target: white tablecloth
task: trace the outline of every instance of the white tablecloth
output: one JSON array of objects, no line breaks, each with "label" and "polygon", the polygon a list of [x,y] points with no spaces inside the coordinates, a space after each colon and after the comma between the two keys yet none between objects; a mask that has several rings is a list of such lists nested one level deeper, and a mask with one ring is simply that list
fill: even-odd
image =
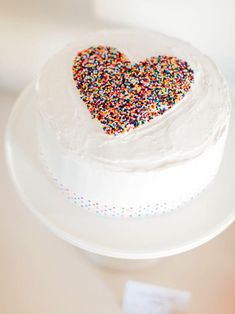
[{"label": "white tablecloth", "polygon": [[126,280],[131,279],[147,282],[172,288],[188,290],[192,293],[192,300],[188,313],[197,314],[201,313],[212,314],[235,314],[235,225],[230,226],[224,233],[205,245],[186,253],[164,259],[148,268],[136,271],[121,272],[97,267],[78,249],[62,241],[49,232],[32,214],[22,203],[18,197],[9,178],[4,158],[3,147],[3,134],[7,118],[17,95],[0,93],[0,124],[1,144],[0,164],[1,174],[0,178],[1,190],[0,223],[0,314],[68,314],[77,313],[112,314],[121,313],[121,304],[123,290]]}]

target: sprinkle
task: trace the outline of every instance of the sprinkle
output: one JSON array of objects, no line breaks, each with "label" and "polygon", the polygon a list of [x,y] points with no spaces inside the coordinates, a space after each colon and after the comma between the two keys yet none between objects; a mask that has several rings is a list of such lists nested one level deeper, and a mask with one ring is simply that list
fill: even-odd
[{"label": "sprinkle", "polygon": [[152,57],[133,65],[131,63],[124,54],[120,52],[115,48],[103,46],[97,46],[78,52],[73,65],[73,77],[82,99],[86,104],[92,117],[99,120],[105,133],[111,135],[123,134],[148,122],[167,111],[183,98],[190,89],[194,80],[194,73],[186,61],[170,56],[162,56]]}]

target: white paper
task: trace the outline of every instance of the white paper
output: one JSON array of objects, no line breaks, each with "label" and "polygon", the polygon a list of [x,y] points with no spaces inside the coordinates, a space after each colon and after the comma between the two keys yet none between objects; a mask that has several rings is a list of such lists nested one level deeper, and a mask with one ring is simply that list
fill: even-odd
[{"label": "white paper", "polygon": [[125,314],[178,314],[185,313],[191,298],[191,294],[189,292],[162,287],[144,283],[132,281],[128,281],[125,288],[123,304],[123,309]]}]

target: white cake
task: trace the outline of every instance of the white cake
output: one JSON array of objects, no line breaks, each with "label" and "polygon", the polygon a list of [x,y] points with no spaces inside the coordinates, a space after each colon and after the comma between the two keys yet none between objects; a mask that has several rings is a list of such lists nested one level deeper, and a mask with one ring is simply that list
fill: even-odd
[{"label": "white cake", "polygon": [[[76,206],[84,208],[98,214],[118,217],[143,216],[166,213],[179,207],[197,195],[210,183],[217,173],[223,153],[230,115],[230,103],[227,86],[217,68],[211,60],[189,44],[179,40],[154,32],[119,30],[121,31],[107,31],[85,34],[79,38],[77,42],[68,46],[49,60],[41,72],[36,87],[38,95],[37,110],[39,148],[48,171],[56,183]],[[163,106],[167,106],[166,102],[160,102],[161,113],[153,117],[152,113],[136,127],[137,121],[125,128],[124,132],[106,132],[114,130],[108,125],[106,129],[100,120],[91,116],[91,107],[87,106],[85,95],[88,86],[83,84],[84,94],[79,89],[78,83],[74,78],[82,74],[80,67],[74,76],[72,70],[76,55],[83,51],[87,52],[89,47],[112,47],[123,53],[130,61],[132,65],[151,57],[170,56],[186,62],[192,74],[189,89],[169,110],[162,110]],[[92,107],[92,99],[97,99],[90,93],[89,98]],[[132,99],[132,105],[141,107],[142,102],[135,104]],[[151,97],[147,99],[143,94],[143,98],[146,103]],[[109,106],[113,103],[108,98]],[[97,93],[101,91],[98,84]],[[117,130],[124,130],[122,126]],[[155,86],[152,81],[149,85]]]}]

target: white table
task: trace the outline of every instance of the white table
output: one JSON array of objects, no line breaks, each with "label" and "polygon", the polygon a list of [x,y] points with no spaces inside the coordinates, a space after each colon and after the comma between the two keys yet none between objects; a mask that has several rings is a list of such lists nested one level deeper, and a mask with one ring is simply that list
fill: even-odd
[{"label": "white table", "polygon": [[3,133],[7,119],[16,95],[0,93],[0,110],[1,144],[0,164],[1,174],[0,178],[1,186],[0,229],[0,313],[7,314],[42,314],[93,313],[97,314],[120,313],[122,294],[126,280],[131,279],[147,282],[168,287],[189,290],[192,294],[192,302],[188,313],[196,314],[200,313],[213,314],[235,314],[235,231],[234,224],[227,229],[224,233],[208,243],[194,250],[180,255],[167,258],[159,263],[148,268],[136,271],[122,272],[99,268],[93,265],[82,252],[57,238],[42,225],[21,202],[15,192],[6,168],[3,151]]}]

